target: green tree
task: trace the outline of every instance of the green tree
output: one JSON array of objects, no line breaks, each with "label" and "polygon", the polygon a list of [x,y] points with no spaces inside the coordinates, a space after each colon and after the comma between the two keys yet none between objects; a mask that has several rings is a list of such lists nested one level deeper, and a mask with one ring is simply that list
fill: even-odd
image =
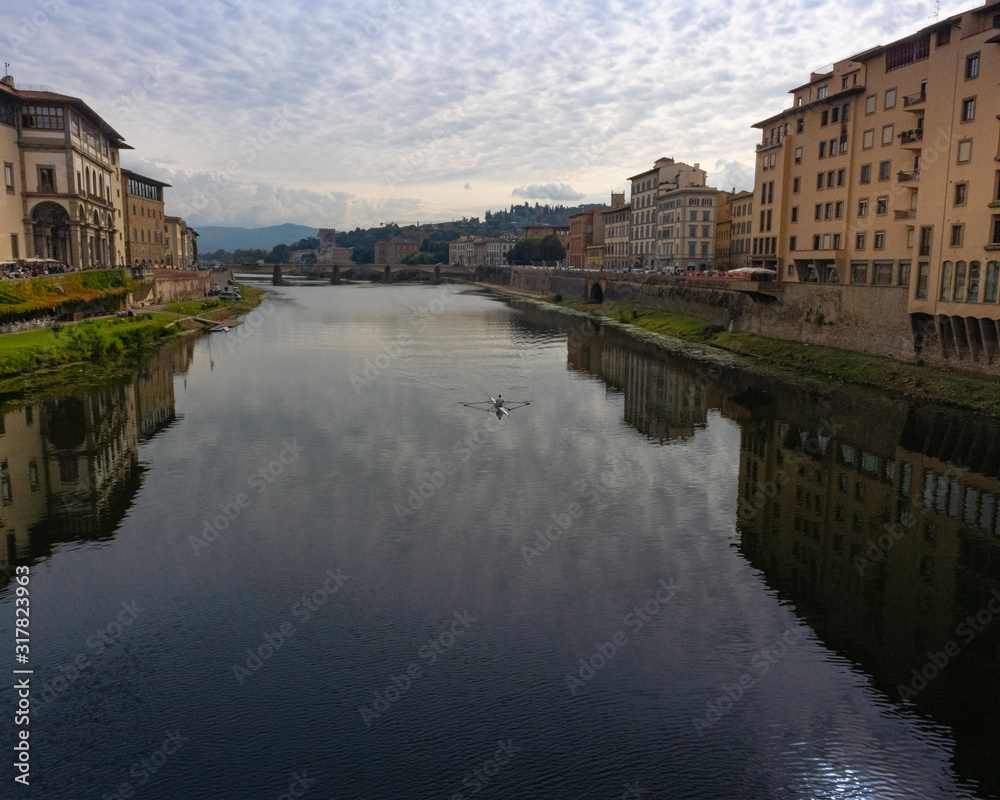
[{"label": "green tree", "polygon": [[292,250],[290,246],[285,244],[279,244],[275,246],[264,260],[268,263],[275,264],[285,264],[290,263]]},{"label": "green tree", "polygon": [[565,257],[566,253],[565,249],[556,235],[550,234],[542,239],[537,248],[537,259],[541,261],[551,262],[560,261]]}]

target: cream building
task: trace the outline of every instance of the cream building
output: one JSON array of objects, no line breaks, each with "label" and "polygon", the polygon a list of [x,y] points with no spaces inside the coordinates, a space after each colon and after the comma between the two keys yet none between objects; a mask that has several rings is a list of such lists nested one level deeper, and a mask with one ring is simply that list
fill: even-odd
[{"label": "cream building", "polygon": [[187,226],[186,222],[182,218],[171,216],[164,216],[164,223],[165,239],[168,251],[166,266],[173,268],[187,269],[195,265],[196,259],[195,239],[198,234]]},{"label": "cream building", "polygon": [[171,185],[129,170],[121,169],[121,186],[125,202],[125,249],[127,262],[131,265],[138,265],[163,267],[168,265],[170,256],[165,222],[163,189]]},{"label": "cream building", "polygon": [[618,207],[613,207],[601,211],[604,218],[604,255],[603,262],[605,270],[618,272],[625,271],[631,263],[629,250],[630,238],[630,220],[631,204],[623,204]]},{"label": "cream building", "polygon": [[[119,134],[80,99],[45,91],[18,90],[10,75],[0,81],[0,142],[5,178],[4,200],[0,208],[0,254],[3,259],[14,258],[15,247],[20,258],[49,258],[83,268],[123,263],[125,258],[122,199],[119,188],[120,175],[119,150],[130,148]],[[20,204],[20,215],[14,208]],[[17,148],[13,147],[15,132]]]},{"label": "cream building", "polygon": [[729,269],[736,269],[749,266],[753,235],[752,224],[753,198],[753,192],[743,191],[734,195],[729,199],[730,217],[730,246]]},{"label": "cream building", "polygon": [[777,270],[781,282],[864,286],[883,293],[880,305],[888,311],[898,306],[910,314],[916,354],[930,340],[946,357],[991,358],[1000,350],[1000,174],[997,119],[1000,73],[1000,8],[995,2],[949,17],[888,45],[874,47],[812,74],[808,82],[792,90],[792,107],[755,125],[763,134],[757,153],[752,261]]}]

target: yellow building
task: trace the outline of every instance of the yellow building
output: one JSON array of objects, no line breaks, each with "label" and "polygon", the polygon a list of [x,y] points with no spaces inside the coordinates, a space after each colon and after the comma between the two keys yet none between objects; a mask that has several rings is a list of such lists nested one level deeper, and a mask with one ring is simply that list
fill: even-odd
[{"label": "yellow building", "polygon": [[630,222],[631,205],[623,203],[616,208],[613,202],[612,207],[603,211],[605,232],[604,237],[604,269],[612,271],[625,271],[631,263],[629,258]]},{"label": "yellow building", "polygon": [[4,164],[5,189],[0,208],[0,259],[51,259],[82,268],[119,264],[125,261],[122,200],[118,187],[120,179],[119,150],[130,148],[119,134],[80,99],[45,91],[18,90],[12,77],[6,76],[0,82],[0,155]]},{"label": "yellow building", "polygon": [[604,244],[595,244],[587,247],[585,254],[585,265],[588,270],[604,270]]},{"label": "yellow building", "polygon": [[169,184],[144,176],[126,169],[121,169],[121,187],[125,202],[125,248],[127,264],[164,267],[169,264],[170,253],[166,233],[163,191]]},{"label": "yellow building", "polygon": [[186,222],[181,218],[172,216],[164,216],[165,241],[168,249],[166,266],[179,269],[187,269],[193,267],[197,260],[197,254],[195,240],[198,235],[193,229],[189,228]]},{"label": "yellow building", "polygon": [[729,201],[730,229],[730,270],[748,266],[750,257],[753,234],[752,228],[753,192],[743,191],[732,196]]},{"label": "yellow building", "polygon": [[997,322],[1000,317],[1000,173],[997,162],[997,86],[1000,81],[1000,15],[995,2],[949,17],[888,45],[874,47],[812,74],[808,82],[792,90],[792,107],[755,125],[764,134],[757,153],[752,261],[778,271],[781,282],[864,286],[881,293],[877,305],[888,314],[908,314],[914,333],[914,353],[930,345],[942,358],[985,362],[1000,351]]}]

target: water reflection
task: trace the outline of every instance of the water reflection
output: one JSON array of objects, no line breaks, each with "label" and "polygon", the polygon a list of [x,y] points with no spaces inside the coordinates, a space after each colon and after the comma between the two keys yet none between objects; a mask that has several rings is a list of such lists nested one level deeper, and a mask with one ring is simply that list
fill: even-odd
[{"label": "water reflection", "polygon": [[1000,740],[1000,688],[995,677],[1000,669],[1000,626],[989,606],[1000,607],[1000,427],[995,422],[956,412],[910,406],[905,402],[849,388],[817,392],[730,369],[718,369],[664,353],[615,329],[584,321],[568,331],[569,367],[594,375],[625,396],[624,422],[662,444],[685,440],[705,425],[713,410],[741,425],[736,546],[767,583],[833,650],[851,659],[897,707],[951,727],[956,742],[955,769],[991,794],[1000,793],[1000,774],[994,752]]},{"label": "water reflection", "polygon": [[79,388],[6,408],[0,419],[0,487],[3,491],[0,530],[4,543],[0,565],[0,587],[7,585],[15,564],[32,563],[46,557],[61,543],[100,540],[114,535],[142,482],[143,469],[138,456],[138,444],[157,435],[176,420],[173,378],[189,366],[196,342],[188,338],[169,344],[145,364],[135,376],[98,390]]}]

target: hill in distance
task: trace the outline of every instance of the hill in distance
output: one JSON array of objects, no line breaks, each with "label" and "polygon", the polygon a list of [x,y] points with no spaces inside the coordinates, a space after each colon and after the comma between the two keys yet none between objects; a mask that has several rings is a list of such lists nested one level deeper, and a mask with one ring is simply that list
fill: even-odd
[{"label": "hill in distance", "polygon": [[231,251],[239,249],[260,249],[269,251],[277,244],[291,244],[304,238],[318,235],[318,229],[291,223],[258,228],[226,227],[222,226],[192,226],[198,233],[198,249],[200,253],[208,254],[220,249]]}]

